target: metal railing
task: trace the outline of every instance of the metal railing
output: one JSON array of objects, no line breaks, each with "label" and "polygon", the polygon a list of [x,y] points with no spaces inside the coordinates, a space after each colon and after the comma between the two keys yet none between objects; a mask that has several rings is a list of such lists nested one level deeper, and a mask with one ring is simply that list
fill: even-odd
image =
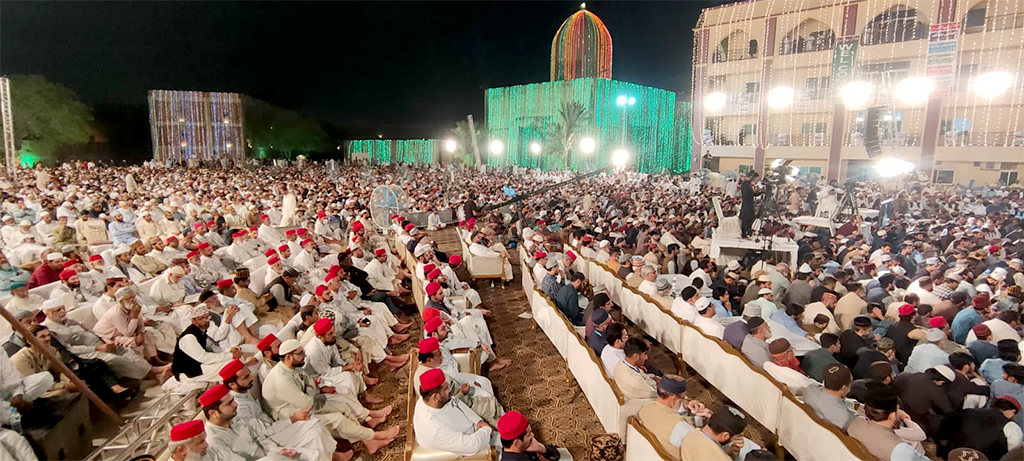
[{"label": "metal railing", "polygon": [[124,425],[119,433],[92,452],[86,461],[126,461],[143,454],[158,455],[168,446],[170,429],[175,425],[194,418],[198,412],[194,406],[199,390],[194,390],[186,394],[165,394],[133,419]]}]

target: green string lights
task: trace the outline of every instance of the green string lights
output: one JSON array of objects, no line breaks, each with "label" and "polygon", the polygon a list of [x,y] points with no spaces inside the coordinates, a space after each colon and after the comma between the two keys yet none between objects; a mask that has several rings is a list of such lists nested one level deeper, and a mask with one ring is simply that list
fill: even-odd
[{"label": "green string lights", "polygon": [[435,162],[440,153],[440,141],[431,139],[413,139],[401,140],[379,139],[369,139],[367,140],[353,140],[348,143],[348,151],[350,158],[353,153],[367,153],[371,161],[379,164],[386,163],[408,163],[425,164]]},{"label": "green string lights", "polygon": [[[491,165],[513,164],[531,168],[551,168],[560,164],[563,153],[556,130],[562,119],[559,111],[565,103],[574,102],[584,105],[588,115],[581,123],[576,135],[570,158],[570,168],[579,171],[589,171],[611,165],[612,152],[623,147],[630,153],[630,164],[639,172],[681,172],[689,170],[689,115],[683,127],[676,120],[677,105],[674,92],[615,80],[599,78],[580,78],[571,80],[539,83],[489,89],[486,93],[487,127],[491,139],[503,142],[505,147],[499,155],[488,153],[486,162]],[[593,138],[597,144],[593,153],[582,153],[578,141],[585,137]],[[619,106],[616,100],[621,95],[635,98],[635,105]],[[623,113],[624,109],[626,121],[625,141],[623,142]],[[530,151],[538,145],[542,146],[540,155]]]}]

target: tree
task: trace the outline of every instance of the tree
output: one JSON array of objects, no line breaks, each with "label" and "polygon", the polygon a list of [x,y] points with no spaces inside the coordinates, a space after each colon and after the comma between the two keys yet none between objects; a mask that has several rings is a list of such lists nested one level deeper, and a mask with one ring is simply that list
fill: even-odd
[{"label": "tree", "polygon": [[579,130],[590,118],[589,110],[579,102],[564,102],[559,110],[560,121],[551,126],[547,139],[557,147],[563,154],[561,167],[567,169],[571,168],[570,158],[572,150],[576,143],[577,135]]},{"label": "tree", "polygon": [[300,153],[322,152],[330,148],[327,135],[316,120],[303,116],[297,112],[283,108],[255,98],[242,96],[246,139],[252,142],[253,149],[268,151],[272,154],[278,153],[289,159]]},{"label": "tree", "polygon": [[44,158],[53,156],[58,148],[65,145],[88,142],[93,118],[91,111],[78,97],[73,91],[61,84],[50,82],[40,75],[12,75],[10,79],[12,115],[16,150],[21,150],[27,143],[33,153]]},{"label": "tree", "polygon": [[[455,137],[458,144],[458,149],[463,155],[464,163],[469,164],[475,163],[473,156],[472,139],[468,121],[459,121],[451,131]],[[482,156],[487,155],[487,138],[488,140],[487,130],[478,123],[474,123],[476,134],[477,147]]]}]

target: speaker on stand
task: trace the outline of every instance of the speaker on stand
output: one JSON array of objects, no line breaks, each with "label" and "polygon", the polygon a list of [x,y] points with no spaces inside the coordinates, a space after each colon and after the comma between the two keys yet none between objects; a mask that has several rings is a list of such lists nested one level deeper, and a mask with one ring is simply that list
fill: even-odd
[{"label": "speaker on stand", "polygon": [[885,106],[874,106],[867,109],[865,117],[864,147],[869,158],[876,158],[882,154],[881,146],[882,142],[880,130],[880,120],[882,113],[886,110]]}]

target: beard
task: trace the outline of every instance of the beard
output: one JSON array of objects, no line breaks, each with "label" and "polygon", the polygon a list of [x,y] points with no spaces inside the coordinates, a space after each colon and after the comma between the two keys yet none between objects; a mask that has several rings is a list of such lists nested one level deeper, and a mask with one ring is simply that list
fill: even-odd
[{"label": "beard", "polygon": [[293,362],[292,367],[293,368],[300,368],[304,367],[305,363],[305,359],[304,359],[300,361]]},{"label": "beard", "polygon": [[183,461],[207,461],[210,459],[206,455],[206,453],[198,453],[188,450],[185,457]]},{"label": "beard", "polygon": [[80,282],[77,282],[73,283],[68,283],[68,287],[74,290],[74,289],[78,289],[80,286]]},{"label": "beard", "polygon": [[6,262],[0,263],[0,270],[7,271],[11,269],[12,267],[12,265],[8,262],[4,261]]},{"label": "beard", "polygon": [[278,354],[271,354],[270,360],[276,364],[277,363],[281,361],[282,356]]},{"label": "beard", "polygon": [[336,344],[337,340],[337,338],[335,338],[329,341],[324,341],[324,344],[329,346],[334,345]]}]

